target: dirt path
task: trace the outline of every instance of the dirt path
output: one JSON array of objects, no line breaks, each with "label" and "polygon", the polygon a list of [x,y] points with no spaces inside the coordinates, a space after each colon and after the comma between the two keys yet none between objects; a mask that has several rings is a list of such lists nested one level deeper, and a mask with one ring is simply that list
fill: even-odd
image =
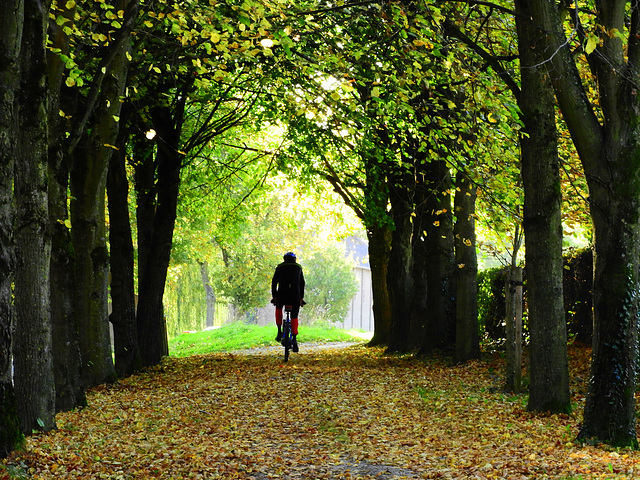
[{"label": "dirt path", "polygon": [[[352,347],[363,346],[367,342],[329,342],[325,343],[313,342],[304,342],[299,344],[300,350],[299,354],[316,353],[323,350],[332,349],[342,349]],[[250,349],[238,350],[231,352],[232,354],[245,355],[273,355],[282,354],[284,350],[282,346],[278,345],[272,345],[274,346],[258,347]],[[295,356],[292,352],[292,357]]]},{"label": "dirt path", "polygon": [[[488,361],[453,367],[443,362],[384,356],[381,350],[337,344],[304,347],[284,365],[279,349],[229,353],[170,360],[149,372],[88,392],[89,408],[58,415],[58,431],[29,437],[27,449],[0,464],[0,478],[133,480],[156,478],[167,479],[326,480],[333,479],[388,480],[413,479],[545,479],[574,480],[639,478],[640,453],[578,445],[573,442],[581,416],[534,416],[526,411],[526,398],[503,395],[497,387],[502,364]],[[574,383],[575,403],[580,406],[583,386]],[[572,378],[589,375],[583,359],[579,370]]]}]

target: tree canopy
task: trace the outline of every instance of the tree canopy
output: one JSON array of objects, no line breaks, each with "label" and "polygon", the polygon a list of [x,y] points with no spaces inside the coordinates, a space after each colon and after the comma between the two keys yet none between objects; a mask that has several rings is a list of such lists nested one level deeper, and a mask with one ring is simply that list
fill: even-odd
[{"label": "tree canopy", "polygon": [[[309,268],[309,317],[332,322],[341,319],[355,287],[348,263],[336,243],[354,233],[368,237],[376,333],[371,343],[387,346],[390,352],[429,354],[455,351],[455,362],[479,356],[477,313],[477,250],[511,253],[514,268],[523,232],[529,275],[532,345],[531,397],[550,395],[536,376],[550,358],[567,388],[565,320],[560,318],[563,230],[585,232],[595,248],[593,372],[582,437],[635,446],[634,407],[640,231],[636,73],[637,5],[618,0],[599,0],[592,12],[569,6],[566,17],[547,0],[519,0],[513,8],[498,2],[337,1],[311,0],[52,0],[40,3],[10,0],[17,20],[0,22],[0,151],[0,272],[15,283],[0,284],[0,400],[13,412],[12,361],[22,430],[55,428],[55,412],[85,403],[84,389],[157,365],[168,353],[167,332],[179,331],[180,321],[168,329],[166,317],[186,305],[185,278],[199,279],[202,317],[210,321],[216,302],[228,301],[246,319],[268,302],[270,277],[284,250],[296,250]],[[557,327],[556,343],[540,334]],[[571,406],[557,403],[550,410],[566,411]]]}]

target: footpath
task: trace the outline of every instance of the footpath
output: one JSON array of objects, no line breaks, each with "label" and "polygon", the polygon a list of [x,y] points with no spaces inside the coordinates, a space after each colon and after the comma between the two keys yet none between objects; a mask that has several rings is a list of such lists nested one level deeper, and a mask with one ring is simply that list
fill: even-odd
[{"label": "footpath", "polygon": [[[245,479],[249,480],[342,479],[383,480],[416,479],[556,479],[560,480],[625,479],[640,478],[640,453],[575,444],[586,386],[576,380],[572,386],[577,412],[572,416],[533,415],[526,411],[526,396],[505,395],[499,388],[502,360],[494,358],[454,367],[441,360],[384,355],[383,350],[356,345],[300,345],[300,351],[283,364],[281,347],[171,359],[145,373],[88,392],[88,408],[58,415],[58,431],[30,436],[25,450],[0,463],[0,478],[59,479]],[[571,359],[572,379],[588,378],[588,351],[573,351]]]}]

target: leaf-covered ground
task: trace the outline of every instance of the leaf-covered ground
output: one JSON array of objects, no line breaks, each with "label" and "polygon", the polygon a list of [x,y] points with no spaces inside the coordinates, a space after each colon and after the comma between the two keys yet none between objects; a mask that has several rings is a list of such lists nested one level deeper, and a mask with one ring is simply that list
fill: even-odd
[{"label": "leaf-covered ground", "polygon": [[58,416],[58,431],[29,438],[26,452],[15,453],[0,465],[0,478],[218,479],[414,479],[418,478],[493,479],[555,478],[572,479],[611,478],[640,478],[640,453],[574,444],[580,421],[588,371],[588,350],[571,348],[572,385],[576,406],[574,416],[533,415],[526,411],[526,396],[503,395],[500,388],[501,361],[494,358],[454,367],[438,361],[384,355],[381,350],[359,346],[342,349],[306,349],[304,344],[287,365],[281,362],[280,352],[264,351],[252,354],[216,354],[168,360],[159,368],[89,392],[89,408]]}]

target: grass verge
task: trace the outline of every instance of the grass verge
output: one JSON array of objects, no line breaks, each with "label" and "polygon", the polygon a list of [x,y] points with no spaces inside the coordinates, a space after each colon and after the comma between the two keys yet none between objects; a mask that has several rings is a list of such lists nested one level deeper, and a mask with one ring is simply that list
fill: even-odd
[{"label": "grass verge", "polygon": [[[170,357],[185,357],[193,355],[239,350],[267,346],[278,345],[275,341],[276,330],[275,325],[265,326],[252,325],[241,323],[234,323],[222,327],[218,329],[193,333],[185,333],[173,338],[169,342]],[[299,342],[361,342],[369,339],[370,335],[361,331],[317,326],[300,326]]]}]

